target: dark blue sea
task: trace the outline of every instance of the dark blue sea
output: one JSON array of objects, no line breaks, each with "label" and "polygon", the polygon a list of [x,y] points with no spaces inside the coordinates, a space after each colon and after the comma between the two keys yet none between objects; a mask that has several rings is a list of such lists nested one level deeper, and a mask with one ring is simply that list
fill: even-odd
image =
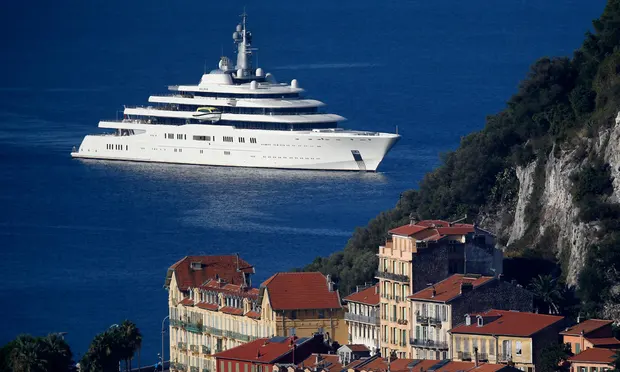
[{"label": "dark blue sea", "polygon": [[[365,225],[372,217],[394,205],[403,190],[415,187],[424,174],[439,164],[439,154],[457,147],[461,136],[483,127],[485,116],[499,111],[538,57],[571,54],[604,6],[605,0],[344,1],[340,0],[244,2],[232,1],[146,1],[96,0],[24,1],[6,0],[0,4],[0,261],[1,345],[21,333],[65,332],[77,358],[83,354],[95,334],[126,318],[135,321],[143,332],[142,364],[154,363],[160,346],[160,324],[166,313],[167,293],[163,288],[167,267],[186,254],[238,253],[256,267],[255,284],[277,271],[287,270],[342,248],[356,226]],[[347,117],[346,127],[393,132],[397,125],[403,137],[375,174],[339,173],[243,169],[71,160],[69,153],[87,133],[97,132],[98,119],[115,118],[122,105],[144,105],[151,93],[164,93],[167,85],[197,82],[205,68],[216,68],[222,49],[233,58],[232,33],[245,4],[258,53],[258,65],[283,82],[296,78],[310,97],[325,101],[331,111]]]}]

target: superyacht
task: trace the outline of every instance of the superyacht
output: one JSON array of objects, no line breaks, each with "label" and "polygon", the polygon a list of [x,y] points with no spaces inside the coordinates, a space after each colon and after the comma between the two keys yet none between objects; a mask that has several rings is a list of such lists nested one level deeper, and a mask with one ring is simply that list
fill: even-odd
[{"label": "superyacht", "polygon": [[112,131],[106,134],[86,136],[79,147],[72,150],[71,157],[80,158],[207,165],[295,169],[375,171],[387,153],[401,137],[397,134],[349,130],[338,127],[346,119],[341,116],[322,112],[323,102],[303,97],[303,90],[295,78],[289,83],[278,83],[272,75],[252,66],[252,35],[246,26],[246,13],[232,36],[237,48],[236,66],[228,57],[221,57],[218,68],[204,74],[197,85],[168,86],[170,93],[150,96],[148,106],[124,108],[122,119],[100,121],[98,126]]}]

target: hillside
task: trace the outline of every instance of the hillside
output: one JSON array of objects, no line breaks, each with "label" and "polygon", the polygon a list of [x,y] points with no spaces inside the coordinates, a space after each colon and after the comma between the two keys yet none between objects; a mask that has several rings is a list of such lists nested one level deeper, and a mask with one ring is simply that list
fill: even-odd
[{"label": "hillside", "polygon": [[[519,85],[517,93],[509,99],[504,110],[486,118],[485,128],[463,138],[458,149],[443,156],[441,166],[426,175],[417,189],[405,191],[394,208],[380,214],[365,227],[356,230],[344,249],[325,258],[320,257],[303,269],[327,272],[340,281],[340,289],[347,294],[357,285],[373,279],[377,261],[375,254],[378,246],[384,242],[388,229],[405,223],[411,213],[422,219],[438,218],[455,219],[467,215],[469,222],[475,221],[494,232],[507,257],[521,257],[507,266],[530,260],[548,261],[558,267],[557,273],[568,286],[577,287],[581,308],[593,313],[605,312],[619,319],[620,277],[620,153],[620,122],[615,120],[620,108],[620,0],[609,0],[601,17],[593,22],[594,32],[587,32],[582,46],[570,57],[541,58],[533,64],[528,75]],[[536,274],[529,264],[523,270]]]}]

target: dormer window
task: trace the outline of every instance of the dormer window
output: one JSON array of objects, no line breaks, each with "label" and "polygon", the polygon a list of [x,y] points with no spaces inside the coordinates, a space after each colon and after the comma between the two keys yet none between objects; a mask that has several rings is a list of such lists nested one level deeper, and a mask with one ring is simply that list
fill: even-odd
[{"label": "dormer window", "polygon": [[471,318],[469,314],[466,314],[465,317],[465,324],[468,326],[472,325],[471,324]]},{"label": "dormer window", "polygon": [[484,325],[483,318],[481,316],[477,316],[477,325],[478,327],[482,327]]}]

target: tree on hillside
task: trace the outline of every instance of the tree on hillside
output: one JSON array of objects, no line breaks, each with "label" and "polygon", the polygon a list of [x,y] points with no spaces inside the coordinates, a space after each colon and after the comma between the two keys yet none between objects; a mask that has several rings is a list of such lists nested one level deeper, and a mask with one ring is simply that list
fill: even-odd
[{"label": "tree on hillside", "polygon": [[15,347],[16,342],[17,341],[13,340],[0,348],[0,372],[12,372],[11,366],[10,363],[10,359],[12,351]]},{"label": "tree on hillside", "polygon": [[546,306],[549,314],[560,314],[559,306],[562,301],[562,293],[557,281],[557,278],[554,278],[550,275],[539,275],[531,280],[529,288],[533,292],[535,300],[540,305]]},{"label": "tree on hillside", "polygon": [[121,341],[121,355],[123,360],[125,361],[126,369],[131,369],[131,361],[137,351],[141,346],[142,340],[141,331],[137,328],[136,324],[128,320],[124,320],[118,329],[120,333]]},{"label": "tree on hillside", "polygon": [[614,358],[612,363],[611,366],[613,367],[612,371],[615,372],[620,372],[620,350],[617,350],[613,358]]},{"label": "tree on hillside", "polygon": [[569,345],[565,344],[554,344],[545,348],[541,353],[540,362],[541,368],[540,372],[568,372],[570,368],[566,362],[571,355],[572,355],[571,350]]},{"label": "tree on hillside", "polygon": [[46,370],[55,372],[70,371],[74,369],[73,355],[68,344],[66,342],[59,334],[51,334],[46,337],[39,339],[42,351],[42,356],[46,364]]}]

